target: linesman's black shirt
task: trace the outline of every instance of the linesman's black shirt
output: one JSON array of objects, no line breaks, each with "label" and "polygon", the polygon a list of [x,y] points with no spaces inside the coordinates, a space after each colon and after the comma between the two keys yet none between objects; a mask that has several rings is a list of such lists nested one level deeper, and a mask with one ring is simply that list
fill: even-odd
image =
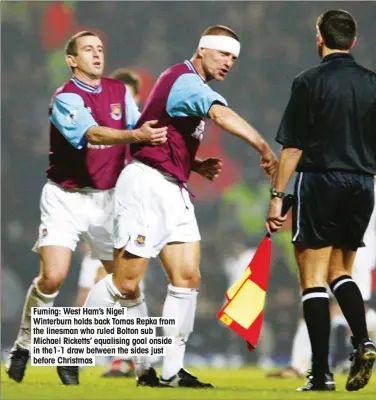
[{"label": "linesman's black shirt", "polygon": [[303,72],[294,79],[290,99],[284,114],[275,140],[285,147],[297,148],[303,151],[302,156],[297,168],[297,172],[310,171],[330,171],[335,170],[371,174],[376,176],[376,74],[356,63],[352,55],[338,52],[325,56],[320,64]]}]

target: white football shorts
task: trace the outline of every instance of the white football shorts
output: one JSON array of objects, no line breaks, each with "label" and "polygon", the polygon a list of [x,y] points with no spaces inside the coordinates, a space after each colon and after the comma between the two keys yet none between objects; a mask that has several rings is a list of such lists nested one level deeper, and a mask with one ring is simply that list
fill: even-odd
[{"label": "white football shorts", "polygon": [[65,189],[49,180],[43,187],[40,201],[41,219],[38,239],[32,250],[38,252],[41,247],[48,246],[61,246],[69,248],[74,251],[81,237],[87,242],[92,257],[103,260],[113,260],[113,245],[112,241],[113,225],[113,209],[114,189],[108,190],[97,191],[90,189]]},{"label": "white football shorts", "polygon": [[178,185],[174,179],[161,173],[155,169],[137,161],[133,161],[122,172],[117,182],[115,189],[114,245],[118,249],[125,247],[128,252],[137,256],[145,258],[157,257],[166,244],[173,242],[195,242],[201,239],[192,203],[188,191]]}]

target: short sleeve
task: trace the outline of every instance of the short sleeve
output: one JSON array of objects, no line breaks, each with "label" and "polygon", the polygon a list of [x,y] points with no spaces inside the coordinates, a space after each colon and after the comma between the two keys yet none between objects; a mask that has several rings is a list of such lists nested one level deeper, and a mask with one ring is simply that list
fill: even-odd
[{"label": "short sleeve", "polygon": [[85,134],[90,127],[98,125],[92,116],[88,108],[85,107],[82,97],[74,93],[61,93],[56,96],[52,104],[52,111],[50,117],[50,121],[69,142],[73,146],[78,149],[82,148],[86,142],[86,138]]},{"label": "short sleeve", "polygon": [[175,82],[172,87],[168,97],[166,109],[167,113],[172,117],[183,117],[196,116],[204,118],[207,117],[209,110],[214,103],[218,103],[227,107],[227,101],[219,94],[213,90],[195,73],[189,73],[180,76]]},{"label": "short sleeve", "polygon": [[133,129],[137,123],[140,116],[140,112],[137,105],[132,96],[131,92],[127,87],[126,92],[125,98],[126,122],[126,129],[129,130]]},{"label": "short sleeve", "polygon": [[307,139],[308,125],[308,112],[309,94],[307,81],[304,77],[298,76],[293,83],[290,98],[284,113],[275,140],[279,143],[286,147],[297,148],[303,150]]}]

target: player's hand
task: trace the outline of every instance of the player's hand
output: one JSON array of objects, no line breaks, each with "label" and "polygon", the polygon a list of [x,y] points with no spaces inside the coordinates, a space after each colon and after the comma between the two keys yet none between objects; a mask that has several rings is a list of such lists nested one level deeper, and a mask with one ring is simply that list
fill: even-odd
[{"label": "player's hand", "polygon": [[221,159],[217,158],[207,158],[207,159],[200,161],[195,161],[195,164],[193,170],[194,171],[203,177],[211,181],[215,180],[220,174],[222,170],[223,164]]},{"label": "player's hand", "polygon": [[267,232],[270,234],[279,230],[287,219],[287,215],[283,216],[284,217],[281,216],[283,200],[279,198],[275,197],[270,201],[270,205],[269,210],[267,215],[266,228]]},{"label": "player's hand", "polygon": [[154,146],[164,144],[167,140],[167,127],[161,127],[157,128],[153,127],[159,122],[156,120],[152,120],[144,123],[140,128],[136,130],[135,136],[135,142],[142,142]]},{"label": "player's hand", "polygon": [[260,165],[264,170],[264,171],[267,176],[272,178],[272,180],[275,179],[277,171],[278,165],[278,160],[276,156],[273,151],[269,150],[269,151],[263,154],[261,158],[261,165]]}]

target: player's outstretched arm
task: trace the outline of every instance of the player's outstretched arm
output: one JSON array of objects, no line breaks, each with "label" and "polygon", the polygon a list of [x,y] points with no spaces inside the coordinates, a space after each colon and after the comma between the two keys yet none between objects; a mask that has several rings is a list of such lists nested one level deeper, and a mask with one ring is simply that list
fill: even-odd
[{"label": "player's outstretched arm", "polygon": [[208,115],[211,120],[228,132],[240,138],[245,141],[260,153],[261,157],[261,165],[267,174],[274,177],[276,172],[278,162],[275,155],[266,141],[261,136],[258,131],[232,110],[220,104],[213,104],[209,111]]},{"label": "player's outstretched arm", "polygon": [[99,145],[97,144],[110,145],[120,144],[143,143],[151,145],[159,145],[164,143],[167,139],[167,127],[154,128],[154,126],[159,122],[154,120],[145,122],[140,128],[133,130],[119,130],[101,126],[93,126],[88,129],[85,135],[89,143]]}]

